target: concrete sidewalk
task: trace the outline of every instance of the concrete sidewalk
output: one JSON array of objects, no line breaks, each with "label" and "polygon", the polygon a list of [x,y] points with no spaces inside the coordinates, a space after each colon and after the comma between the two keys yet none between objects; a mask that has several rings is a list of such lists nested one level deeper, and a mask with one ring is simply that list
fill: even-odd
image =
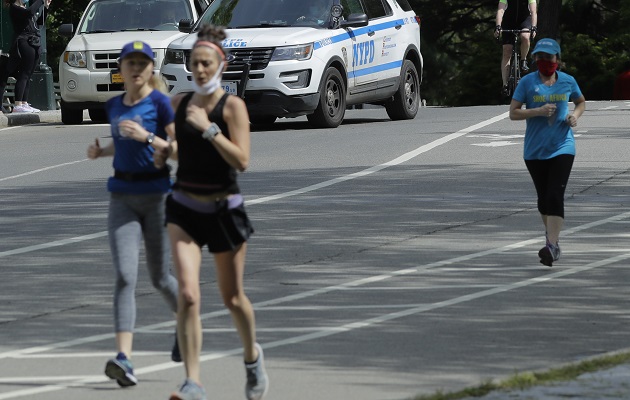
[{"label": "concrete sidewalk", "polygon": [[43,111],[36,113],[4,114],[0,115],[0,127],[20,126],[21,125],[44,123],[61,123],[61,110],[53,110],[51,111]]}]

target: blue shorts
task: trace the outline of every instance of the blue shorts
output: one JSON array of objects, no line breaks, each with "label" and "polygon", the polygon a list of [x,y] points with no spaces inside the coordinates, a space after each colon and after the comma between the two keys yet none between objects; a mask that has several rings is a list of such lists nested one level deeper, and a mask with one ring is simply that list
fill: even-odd
[{"label": "blue shorts", "polygon": [[190,205],[196,203],[202,208],[207,208],[203,212],[189,207],[176,200],[172,193],[166,199],[166,223],[176,224],[181,228],[201,247],[207,245],[210,253],[216,253],[234,250],[243,243],[253,234],[254,230],[248,217],[242,200],[235,205],[233,201],[223,200],[212,203],[200,203],[188,198],[186,203]]}]

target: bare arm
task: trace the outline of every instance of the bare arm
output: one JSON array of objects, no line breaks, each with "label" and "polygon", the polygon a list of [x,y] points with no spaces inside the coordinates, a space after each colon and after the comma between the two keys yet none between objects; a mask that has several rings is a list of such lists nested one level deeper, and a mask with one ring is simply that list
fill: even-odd
[{"label": "bare arm", "polygon": [[212,142],[215,147],[228,164],[240,171],[245,171],[249,164],[251,143],[249,119],[245,103],[239,98],[230,95],[224,109],[224,117],[230,132],[230,139],[220,134]]},{"label": "bare arm", "polygon": [[98,138],[96,138],[94,143],[88,146],[87,153],[88,158],[93,160],[102,157],[106,157],[113,156],[115,152],[114,142],[112,140],[106,147],[100,147],[100,144]]},{"label": "bare arm", "polygon": [[527,109],[522,108],[523,104],[522,102],[512,99],[510,106],[509,116],[511,120],[524,120],[533,117],[539,116],[543,116],[548,117],[554,114],[556,110],[556,105],[552,103],[548,103],[542,106],[537,108]]},{"label": "bare arm", "polygon": [[584,95],[579,97],[579,98],[572,100],[575,105],[574,111],[568,115],[566,120],[568,124],[572,127],[577,126],[577,121],[581,116],[585,110],[585,106],[586,104]]}]

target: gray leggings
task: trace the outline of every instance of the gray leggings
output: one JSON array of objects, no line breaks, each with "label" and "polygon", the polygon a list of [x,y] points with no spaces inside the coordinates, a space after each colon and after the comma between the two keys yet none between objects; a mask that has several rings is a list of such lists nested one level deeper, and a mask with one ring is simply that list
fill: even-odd
[{"label": "gray leggings", "polygon": [[116,332],[133,332],[136,316],[135,290],[137,283],[140,246],[141,240],[144,235],[145,251],[147,266],[153,286],[160,291],[173,312],[177,311],[177,296],[178,284],[176,279],[171,275],[169,266],[170,254],[170,248],[167,231],[164,226],[165,222],[164,194],[144,194],[143,195],[111,193],[108,220],[108,228],[110,247],[116,276],[114,296],[114,316]]}]

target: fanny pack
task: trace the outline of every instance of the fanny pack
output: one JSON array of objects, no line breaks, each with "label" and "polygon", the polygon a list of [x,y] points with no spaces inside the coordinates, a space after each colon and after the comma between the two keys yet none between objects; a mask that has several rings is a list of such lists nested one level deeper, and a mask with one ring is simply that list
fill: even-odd
[{"label": "fanny pack", "polygon": [[160,170],[155,172],[126,172],[115,170],[114,174],[114,178],[129,182],[146,181],[158,179],[165,178],[170,176],[170,168],[164,168]]}]

